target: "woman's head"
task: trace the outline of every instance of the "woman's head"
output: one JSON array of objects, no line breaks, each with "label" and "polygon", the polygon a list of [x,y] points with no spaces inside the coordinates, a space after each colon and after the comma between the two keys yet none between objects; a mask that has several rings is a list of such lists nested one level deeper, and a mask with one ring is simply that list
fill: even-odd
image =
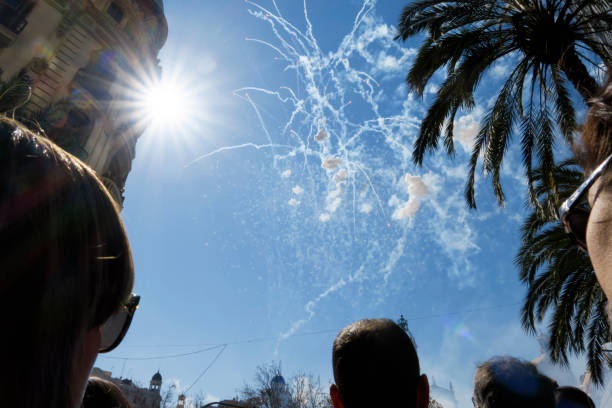
[{"label": "woman's head", "polygon": [[4,372],[11,373],[2,384],[4,398],[16,398],[6,405],[36,407],[71,407],[84,382],[74,385],[75,377],[82,376],[83,367],[94,362],[75,361],[83,354],[91,353],[91,344],[99,340],[99,327],[120,308],[130,294],[133,283],[133,268],[130,247],[116,206],[107,191],[89,167],[48,140],[23,129],[15,122],[2,117],[0,121],[0,300],[3,328],[0,342]]},{"label": "woman's head", "polygon": [[117,385],[109,381],[96,377],[90,377],[88,382],[83,401],[82,408],[132,408],[132,406]]},{"label": "woman's head", "polygon": [[[583,130],[581,149],[579,157],[587,176],[592,174],[593,184],[588,188],[587,197],[590,207],[584,235],[587,249],[595,272],[604,292],[609,300],[612,300],[612,164],[612,160],[607,159],[612,155],[612,72],[610,72],[598,96],[592,100]],[[607,161],[609,163],[598,170],[595,170]],[[599,170],[602,172],[597,176]]]}]

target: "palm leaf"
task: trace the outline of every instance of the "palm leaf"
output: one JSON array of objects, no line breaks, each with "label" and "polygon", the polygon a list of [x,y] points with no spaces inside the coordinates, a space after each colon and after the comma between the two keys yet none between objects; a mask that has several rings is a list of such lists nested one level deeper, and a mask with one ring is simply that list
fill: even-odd
[{"label": "palm leaf", "polygon": [[[610,328],[602,301],[605,297],[596,278],[588,256],[574,247],[559,221],[556,211],[539,212],[533,208],[522,225],[522,244],[515,258],[521,281],[527,286],[527,294],[521,310],[521,320],[523,328],[530,333],[535,333],[538,325],[549,318],[548,330],[550,339],[548,347],[551,360],[561,364],[567,364],[571,354],[586,354],[587,366],[595,382],[601,384],[604,361],[601,345],[610,340]],[[539,168],[533,172],[534,192],[541,207],[549,208],[551,204],[548,178],[552,177],[559,199],[567,199],[582,181],[582,174],[573,161],[567,160],[547,171]]]},{"label": "palm leaf", "polygon": [[[552,198],[538,211],[551,213],[550,203],[557,201],[555,187],[550,176],[550,170],[555,163],[553,151],[558,129],[565,143],[571,143],[576,124],[574,103],[569,84],[587,101],[595,91],[597,84],[586,65],[598,69],[601,63],[612,64],[612,37],[609,28],[612,24],[612,0],[583,0],[577,1],[545,0],[424,0],[411,3],[404,8],[398,27],[397,39],[405,40],[422,32],[425,37],[406,79],[412,90],[421,96],[437,71],[446,66],[448,74],[421,125],[421,129],[413,147],[413,162],[422,166],[424,154],[436,151],[443,124],[457,113],[457,109],[469,109],[473,107],[474,93],[480,80],[494,63],[509,52],[517,52],[517,64],[528,62],[525,74],[514,78],[516,98],[505,99],[516,106],[520,121],[521,147],[531,204],[538,206],[533,189],[533,166],[542,167],[549,177],[545,184]],[[512,141],[513,125],[516,118],[515,110],[498,108],[493,127],[489,115],[483,118],[481,128],[489,127],[491,134],[478,137],[469,161],[470,168],[464,196],[470,207],[476,208],[473,186],[478,155],[488,152],[486,170],[492,172],[493,188],[499,204],[503,204],[503,191],[500,178],[501,162]],[[447,123],[444,136],[444,148],[449,155],[455,153],[452,138],[454,127],[452,123]],[[531,80],[532,94],[529,107],[523,107],[522,95],[523,85]],[[541,29],[549,20],[556,23],[543,33]]]}]

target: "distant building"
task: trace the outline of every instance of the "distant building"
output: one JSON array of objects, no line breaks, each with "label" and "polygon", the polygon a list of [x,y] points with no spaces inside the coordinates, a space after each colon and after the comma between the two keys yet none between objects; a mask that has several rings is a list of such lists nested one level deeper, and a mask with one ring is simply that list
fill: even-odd
[{"label": "distant building", "polygon": [[430,385],[430,397],[438,402],[445,408],[458,408],[458,402],[456,398],[452,382],[449,382],[449,389],[445,388],[436,384],[435,378],[432,377],[432,382]]},{"label": "distant building", "polygon": [[129,91],[138,83],[158,77],[160,70],[157,56],[167,37],[167,25],[162,0],[2,0],[0,4],[0,80],[7,82],[15,78],[24,78],[31,86],[31,92],[24,96],[25,111],[39,123],[56,143],[88,163],[99,175],[117,202],[122,205],[124,185],[135,155],[135,143],[144,130],[144,124],[135,119],[129,103],[136,98]]},{"label": "distant building", "polygon": [[96,367],[94,367],[91,375],[97,377],[110,381],[117,385],[135,408],[160,408],[162,399],[160,392],[162,383],[162,375],[158,372],[154,374],[150,382],[149,388],[140,387],[133,383],[133,381],[129,379],[113,378],[111,372],[102,370]]},{"label": "distant building", "polygon": [[279,373],[272,378],[271,383],[271,405],[274,407],[289,407],[291,398],[289,392],[286,382],[283,376]]}]

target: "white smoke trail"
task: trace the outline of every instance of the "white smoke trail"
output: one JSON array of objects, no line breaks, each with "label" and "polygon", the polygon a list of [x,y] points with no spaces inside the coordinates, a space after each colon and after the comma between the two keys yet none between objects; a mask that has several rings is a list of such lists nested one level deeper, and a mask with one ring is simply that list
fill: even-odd
[{"label": "white smoke trail", "polygon": [[[297,290],[306,291],[301,318],[296,319],[280,337],[279,343],[295,333],[315,317],[322,301],[367,281],[368,289],[381,294],[406,256],[419,256],[405,253],[413,241],[409,234],[416,216],[436,194],[436,190],[427,188],[427,179],[418,174],[411,162],[411,146],[420,123],[408,96],[401,106],[390,109],[382,83],[391,72],[397,75],[397,66],[406,67],[415,50],[403,48],[394,39],[394,30],[374,16],[376,0],[364,0],[348,32],[335,50],[328,52],[322,50],[315,36],[306,0],[303,1],[304,32],[282,16],[276,1],[272,0],[272,8],[268,9],[252,1],[246,1],[252,16],[268,24],[274,37],[273,41],[247,37],[248,42],[271,49],[284,71],[295,72],[297,80],[293,86],[282,82],[276,89],[248,86],[234,90],[234,94],[249,103],[267,140],[265,144],[248,143],[221,148],[196,158],[192,163],[229,150],[251,147],[256,149],[269,148],[273,155],[273,164],[281,182],[278,193],[294,218],[285,229],[290,231],[283,242],[297,254],[292,268],[279,268],[287,259],[271,260],[280,275],[294,273],[288,279],[293,281],[308,280],[310,284]],[[280,108],[270,115],[280,122],[280,126],[267,126],[261,112],[271,113],[250,96],[262,95],[268,103],[278,104]],[[458,223],[453,219],[442,218],[444,207],[434,205],[438,219],[429,223],[441,231],[446,223]],[[312,227],[296,230],[307,218]],[[464,217],[452,231],[460,231]],[[270,252],[287,253],[276,247]],[[466,244],[466,251],[475,248]],[[440,246],[445,239],[441,233]]]}]

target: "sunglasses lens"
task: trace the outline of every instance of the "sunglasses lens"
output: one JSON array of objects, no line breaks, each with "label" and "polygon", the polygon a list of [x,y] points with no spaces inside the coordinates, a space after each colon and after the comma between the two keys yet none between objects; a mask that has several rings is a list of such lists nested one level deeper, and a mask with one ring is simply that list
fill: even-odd
[{"label": "sunglasses lens", "polygon": [[101,339],[100,352],[106,352],[111,350],[118,345],[122,335],[123,335],[125,325],[129,315],[128,309],[122,306],[121,310],[109,318],[101,327]]},{"label": "sunglasses lens", "polygon": [[589,211],[582,208],[572,208],[568,214],[564,218],[564,223],[566,230],[572,237],[576,244],[582,249],[586,251],[587,250],[586,243],[586,232],[589,215]]}]

